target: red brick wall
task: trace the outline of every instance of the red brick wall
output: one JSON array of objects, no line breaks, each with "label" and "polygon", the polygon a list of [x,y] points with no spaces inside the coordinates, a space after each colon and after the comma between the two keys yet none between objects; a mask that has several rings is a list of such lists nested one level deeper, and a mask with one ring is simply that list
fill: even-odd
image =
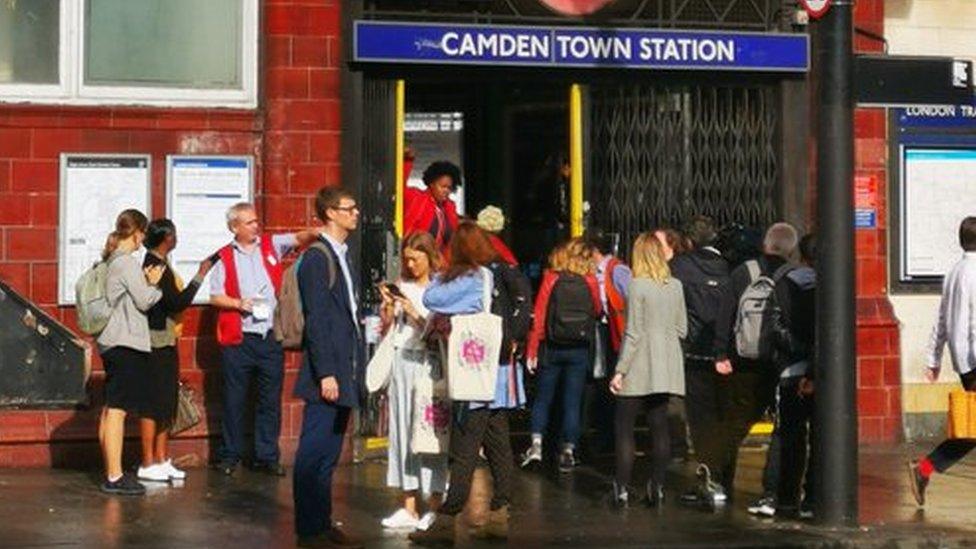
[{"label": "red brick wall", "polygon": [[[257,111],[201,110],[154,108],[71,108],[0,105],[0,277],[68,326],[74,327],[74,309],[56,306],[57,265],[56,232],[58,221],[58,155],[63,152],[149,153],[153,155],[152,191],[153,213],[158,216],[165,212],[165,157],[169,154],[248,154],[256,156],[257,204],[268,231],[285,231],[307,226],[312,220],[312,197],[319,186],[339,184],[339,29],[341,20],[338,0],[301,1],[265,0],[263,8],[262,101]],[[0,466],[90,465],[100,463],[95,437],[103,374],[96,360],[92,381],[93,406],[81,411],[0,411]],[[219,431],[220,374],[218,349],[213,338],[213,314],[206,307],[196,307],[186,313],[184,335],[179,344],[182,376],[194,387],[204,403],[206,422],[174,440],[173,454],[194,461],[205,461]],[[284,460],[290,461],[297,439],[301,407],[290,396],[298,364],[295,355],[287,358],[281,442]],[[138,448],[134,440],[126,445],[129,454]]]},{"label": "red brick wall", "polygon": [[[861,442],[893,442],[901,439],[901,398],[899,330],[891,305],[887,298],[887,202],[886,198],[887,134],[885,113],[883,109],[857,109],[855,116],[855,161],[856,177],[873,177],[877,182],[877,212],[876,229],[856,229],[857,309],[858,394],[859,434]],[[884,24],[884,0],[859,0],[855,6],[855,26],[883,36]],[[882,43],[863,36],[856,36],[855,43],[856,51],[881,53]]]}]

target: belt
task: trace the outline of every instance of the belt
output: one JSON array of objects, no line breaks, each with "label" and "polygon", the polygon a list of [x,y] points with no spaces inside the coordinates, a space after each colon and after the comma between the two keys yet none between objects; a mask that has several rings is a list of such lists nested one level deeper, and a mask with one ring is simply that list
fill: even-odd
[{"label": "belt", "polygon": [[250,332],[244,332],[244,336],[263,340],[268,339],[273,336],[273,330],[269,330],[263,334],[254,333]]}]

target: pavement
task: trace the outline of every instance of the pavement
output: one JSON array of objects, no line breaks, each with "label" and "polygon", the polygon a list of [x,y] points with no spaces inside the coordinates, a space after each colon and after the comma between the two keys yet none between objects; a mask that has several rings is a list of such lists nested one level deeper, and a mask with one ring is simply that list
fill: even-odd
[{"label": "pavement", "polygon": [[[743,449],[734,501],[726,509],[711,513],[682,507],[676,500],[683,484],[691,480],[691,464],[675,464],[669,474],[670,501],[658,512],[636,505],[622,511],[609,506],[609,468],[600,460],[565,476],[548,469],[518,473],[513,505],[512,536],[508,545],[518,547],[866,547],[976,547],[976,518],[972,499],[976,496],[976,459],[967,460],[930,483],[925,511],[916,508],[904,470],[904,459],[928,446],[860,449],[860,528],[830,529],[801,521],[752,518],[744,507],[758,495],[764,454],[762,448]],[[294,547],[291,477],[279,479],[243,471],[229,478],[208,470],[194,468],[181,486],[153,486],[145,497],[125,498],[102,495],[97,489],[97,471],[10,469],[0,471],[0,547],[209,548],[232,549]],[[383,531],[378,521],[395,509],[397,493],[385,487],[385,464],[381,460],[341,466],[335,477],[336,519],[365,539],[367,548],[407,547],[406,533]],[[469,524],[484,520],[490,487],[486,469],[480,469],[465,518]],[[646,459],[641,458],[637,481],[645,475]],[[462,534],[461,547],[479,546]]]}]

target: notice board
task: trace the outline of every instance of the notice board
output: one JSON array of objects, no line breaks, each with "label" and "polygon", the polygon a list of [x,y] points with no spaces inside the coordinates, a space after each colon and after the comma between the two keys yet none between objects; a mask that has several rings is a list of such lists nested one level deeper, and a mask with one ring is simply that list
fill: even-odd
[{"label": "notice board", "polygon": [[965,217],[976,215],[976,148],[948,148],[902,147],[902,210],[901,235],[903,254],[901,278],[907,280],[942,277],[962,254],[958,241],[958,226]]},{"label": "notice board", "polygon": [[151,159],[149,155],[108,154],[102,155],[64,153],[60,158],[59,250],[58,300],[60,305],[73,305],[75,300],[75,283],[84,272],[100,259],[108,234],[113,230],[117,215],[125,209],[136,208],[151,218],[150,205]]},{"label": "notice board", "polygon": [[[170,264],[186,283],[196,274],[200,262],[228,243],[232,237],[227,226],[226,213],[231,206],[240,202],[253,202],[253,156],[182,156],[172,155],[167,157],[167,215],[177,228],[178,244],[170,256]],[[205,280],[195,298],[195,304],[209,301],[209,281]]]}]

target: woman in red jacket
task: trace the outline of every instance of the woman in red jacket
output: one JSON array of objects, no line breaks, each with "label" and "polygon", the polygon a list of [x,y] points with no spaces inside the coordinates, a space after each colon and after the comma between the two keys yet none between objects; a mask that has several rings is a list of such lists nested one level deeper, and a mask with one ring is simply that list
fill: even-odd
[{"label": "woman in red jacket", "polygon": [[[535,305],[532,330],[527,344],[527,366],[534,374],[538,369],[538,380],[535,400],[531,410],[532,444],[523,457],[522,467],[542,460],[543,436],[548,424],[550,409],[556,395],[557,388],[562,384],[561,452],[559,458],[560,472],[570,472],[576,466],[575,449],[581,433],[580,421],[582,398],[586,380],[592,366],[591,346],[595,335],[596,321],[602,313],[602,309],[590,245],[580,238],[574,238],[556,248],[549,257],[550,268],[544,274]],[[541,363],[538,358],[540,341],[546,343]]]},{"label": "woman in red jacket", "polygon": [[408,187],[404,189],[404,221],[403,234],[407,235],[417,232],[427,232],[433,236],[438,249],[443,253],[458,225],[457,205],[448,197],[461,183],[460,169],[449,161],[437,161],[428,166],[422,177],[424,183],[427,187],[426,191]]}]

